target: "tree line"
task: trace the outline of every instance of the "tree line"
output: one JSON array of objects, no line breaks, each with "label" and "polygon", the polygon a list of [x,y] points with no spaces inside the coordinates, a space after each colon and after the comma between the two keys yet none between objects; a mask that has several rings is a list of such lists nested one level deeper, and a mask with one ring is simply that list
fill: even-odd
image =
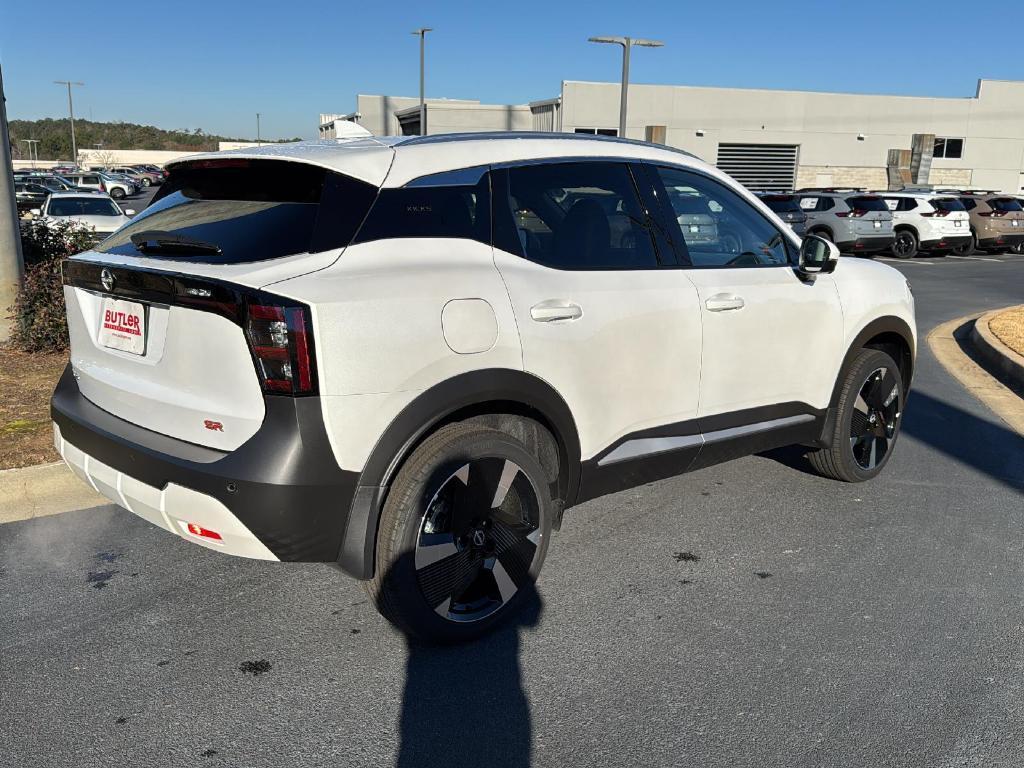
[{"label": "tree line", "polygon": [[[75,118],[76,145],[80,149],[96,149],[98,144],[104,150],[215,151],[220,141],[253,141],[249,139],[230,138],[206,133],[200,128],[189,130],[166,130],[152,126],[121,122],[98,122]],[[65,118],[59,119],[46,118],[37,120],[9,120],[12,156],[17,159],[29,159],[28,145],[22,139],[38,139],[37,151],[39,160],[72,160],[69,120]],[[300,139],[296,138],[281,141],[296,141]]]}]

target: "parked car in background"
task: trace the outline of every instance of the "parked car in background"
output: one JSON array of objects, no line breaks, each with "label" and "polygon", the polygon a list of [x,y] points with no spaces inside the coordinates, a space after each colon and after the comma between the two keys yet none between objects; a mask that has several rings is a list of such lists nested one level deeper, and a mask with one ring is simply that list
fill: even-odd
[{"label": "parked car in background", "polygon": [[108,169],[108,172],[114,174],[121,174],[130,178],[135,181],[143,187],[148,187],[162,183],[163,179],[163,175],[146,170],[141,170],[137,168],[129,166],[117,166]]},{"label": "parked car in background", "polygon": [[957,193],[970,218],[971,240],[955,251],[959,255],[968,255],[978,250],[985,251],[1010,250],[1024,242],[1024,207],[1016,197],[999,192],[976,190],[962,190]]},{"label": "parked car in background", "polygon": [[58,175],[50,173],[34,173],[28,178],[54,191],[75,191],[80,190],[70,180]]},{"label": "parked car in background", "polygon": [[122,199],[135,193],[135,186],[129,182],[118,181],[98,171],[75,172],[65,177],[77,186],[99,190],[108,194],[115,199]]},{"label": "parked car in background", "polygon": [[422,639],[451,642],[474,638],[525,603],[565,509],[600,496],[773,447],[806,444],[810,464],[824,476],[850,482],[868,481],[883,471],[897,441],[917,350],[913,299],[905,277],[888,266],[840,258],[836,246],[815,236],[800,240],[769,208],[724,173],[688,154],[656,145],[571,134],[465,134],[382,138],[327,147],[315,142],[200,155],[175,162],[158,201],[98,246],[63,263],[71,358],[51,400],[55,446],[77,475],[112,500],[177,537],[220,553],[276,561],[323,561],[361,579],[375,605],[399,628]]},{"label": "parked car in background", "polygon": [[16,206],[19,213],[24,213],[43,204],[52,191],[41,184],[35,181],[24,178],[18,178],[15,182]]},{"label": "parked car in background", "polygon": [[108,195],[59,192],[50,195],[41,208],[32,211],[33,215],[45,222],[73,222],[93,230],[97,234],[96,241],[101,240],[131,220],[130,217],[136,213],[133,209],[122,210]]},{"label": "parked car in background", "polygon": [[971,239],[969,216],[965,207],[957,197],[938,194],[932,191],[916,191],[905,190],[897,192],[876,192],[886,203],[893,216],[894,242],[892,246],[892,254],[898,258],[912,258],[922,251],[937,255],[944,255],[969,243]]},{"label": "parked car in background", "polygon": [[800,205],[798,196],[794,193],[762,192],[757,192],[758,197],[786,223],[794,232],[798,236],[802,238],[806,233],[806,225],[807,217]]},{"label": "parked car in background", "polygon": [[797,191],[801,207],[807,216],[806,227],[807,234],[815,234],[835,243],[841,252],[865,255],[873,255],[890,249],[894,242],[893,217],[884,200],[862,189],[848,188],[808,188]]},{"label": "parked car in background", "polygon": [[101,169],[100,171],[106,178],[129,185],[132,195],[137,194],[141,191],[142,185],[140,181],[126,174]]}]

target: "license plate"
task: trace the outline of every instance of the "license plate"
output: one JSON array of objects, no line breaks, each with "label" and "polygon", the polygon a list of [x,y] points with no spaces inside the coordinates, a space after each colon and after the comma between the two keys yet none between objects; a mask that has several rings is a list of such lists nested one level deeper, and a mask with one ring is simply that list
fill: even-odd
[{"label": "license plate", "polygon": [[958,220],[957,220],[953,222],[955,227],[959,228],[962,224],[962,222]]},{"label": "license plate", "polygon": [[98,343],[102,346],[138,355],[145,354],[145,308],[141,303],[103,297],[101,304]]},{"label": "license plate", "polygon": [[880,229],[882,224],[881,225],[881,221],[874,221],[873,224],[875,229]]}]

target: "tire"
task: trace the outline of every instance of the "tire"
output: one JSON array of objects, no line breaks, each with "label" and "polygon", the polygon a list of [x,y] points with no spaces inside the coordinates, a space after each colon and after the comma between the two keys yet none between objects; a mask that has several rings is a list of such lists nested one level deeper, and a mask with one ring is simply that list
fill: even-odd
[{"label": "tire", "polygon": [[971,234],[971,240],[965,244],[952,249],[952,254],[959,256],[968,256],[974,253],[977,249],[977,237],[976,233],[972,231]]},{"label": "tire", "polygon": [[888,354],[874,349],[862,349],[857,354],[843,382],[836,411],[835,424],[829,445],[808,454],[807,458],[818,473],[826,477],[846,482],[862,482],[877,476],[888,462],[899,434],[905,397],[904,386],[898,366]]},{"label": "tire", "polygon": [[144,178],[143,177],[142,182],[143,187],[147,188],[151,187],[152,183],[152,181],[148,178]]},{"label": "tire", "polygon": [[1010,249],[1010,252],[1016,254],[1020,255],[1024,254],[1024,243],[1019,243]]},{"label": "tire", "polygon": [[[554,506],[548,478],[538,461],[520,441],[502,432],[472,424],[458,423],[443,427],[420,444],[399,470],[385,502],[378,532],[374,578],[363,585],[378,610],[397,628],[417,640],[435,643],[458,643],[475,639],[516,613],[533,596],[533,585],[543,564],[550,537]],[[489,506],[502,495],[497,507]]]},{"label": "tire", "polygon": [[116,200],[125,199],[126,195],[123,189],[115,187],[111,189],[110,193],[110,197]]},{"label": "tire", "polygon": [[906,229],[900,229],[895,234],[895,240],[891,248],[891,252],[895,258],[904,259],[914,258],[917,254],[919,250],[919,243],[917,238],[913,231]]}]

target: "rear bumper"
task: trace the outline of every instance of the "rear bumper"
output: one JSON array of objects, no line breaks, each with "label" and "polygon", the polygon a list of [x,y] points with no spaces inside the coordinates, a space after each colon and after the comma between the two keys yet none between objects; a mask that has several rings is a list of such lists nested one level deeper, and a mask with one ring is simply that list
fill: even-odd
[{"label": "rear bumper", "polygon": [[970,234],[962,235],[950,235],[928,240],[922,240],[919,247],[924,250],[955,248],[968,244],[972,239]]},{"label": "rear bumper", "polygon": [[[272,560],[337,562],[347,518],[359,475],[339,468],[328,443],[318,398],[267,397],[265,421],[257,433],[236,450],[224,452],[198,446],[138,427],[98,408],[81,394],[69,364],[58,384],[51,403],[56,447],[74,472],[108,498],[143,518],[190,541],[230,554]],[[224,539],[219,544],[190,534],[185,527],[190,522],[220,533]]]},{"label": "rear bumper", "polygon": [[892,247],[895,239],[893,234],[882,236],[860,237],[855,239],[835,243],[843,252],[872,253],[886,250]]},{"label": "rear bumper", "polygon": [[997,234],[983,238],[979,238],[978,243],[979,248],[1013,247],[1024,242],[1024,232],[1018,233]]}]

